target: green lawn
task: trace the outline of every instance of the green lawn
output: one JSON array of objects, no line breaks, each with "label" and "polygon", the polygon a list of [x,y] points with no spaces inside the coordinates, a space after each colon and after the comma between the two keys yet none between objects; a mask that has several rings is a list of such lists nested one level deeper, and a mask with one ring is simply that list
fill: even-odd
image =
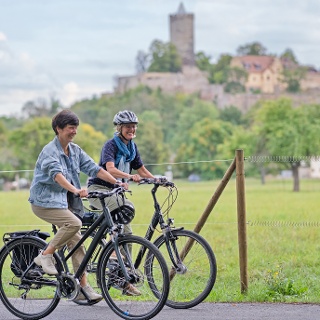
[{"label": "green lawn", "polygon": [[[320,261],[319,257],[320,245],[319,224],[319,202],[320,180],[301,180],[301,191],[297,193],[292,192],[292,180],[272,180],[261,186],[259,180],[246,179],[246,211],[247,217],[248,267],[249,287],[246,295],[240,295],[240,280],[238,247],[236,194],[235,181],[231,180],[222,195],[216,206],[211,213],[201,233],[210,243],[216,255],[218,270],[216,285],[207,300],[219,302],[262,301],[304,302],[315,303],[320,302],[319,294],[320,288]],[[210,182],[190,183],[183,181],[176,181],[179,191],[179,195],[170,215],[175,218],[175,224],[192,230],[216,190],[220,180],[215,180]],[[0,192],[1,214],[0,235],[7,231],[24,230],[39,228],[44,231],[51,231],[50,226],[33,215],[28,200],[28,190],[17,192]],[[134,233],[143,236],[153,213],[153,208],[151,200],[151,185],[131,185],[132,195],[127,197],[135,203],[136,209],[136,215],[132,225]],[[160,198],[165,196],[164,190],[159,189]]]}]

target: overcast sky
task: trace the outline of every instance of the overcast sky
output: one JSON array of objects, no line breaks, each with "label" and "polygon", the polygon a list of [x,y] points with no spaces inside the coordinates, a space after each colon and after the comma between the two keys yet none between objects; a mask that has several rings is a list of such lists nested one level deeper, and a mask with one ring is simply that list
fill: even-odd
[{"label": "overcast sky", "polygon": [[[152,41],[156,39],[169,42],[169,14],[176,13],[181,1],[171,0],[52,0],[0,0],[0,115],[18,114],[26,101],[55,96],[66,108],[75,101],[113,91],[115,76],[135,74],[135,58],[139,50],[147,52]],[[292,49],[301,64],[308,64],[320,69],[320,0],[183,0],[186,12],[195,13],[195,52],[204,51],[215,62],[222,53],[236,54],[237,47],[257,40],[266,47],[269,53],[280,55],[287,48]]]}]

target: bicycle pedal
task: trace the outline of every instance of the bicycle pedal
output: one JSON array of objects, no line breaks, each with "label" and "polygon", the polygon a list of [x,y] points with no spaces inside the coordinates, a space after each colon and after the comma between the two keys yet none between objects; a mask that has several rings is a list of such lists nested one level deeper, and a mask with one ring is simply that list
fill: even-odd
[{"label": "bicycle pedal", "polygon": [[27,272],[26,277],[27,278],[31,279],[38,278],[43,276],[44,272],[39,268],[40,269],[31,269]]}]

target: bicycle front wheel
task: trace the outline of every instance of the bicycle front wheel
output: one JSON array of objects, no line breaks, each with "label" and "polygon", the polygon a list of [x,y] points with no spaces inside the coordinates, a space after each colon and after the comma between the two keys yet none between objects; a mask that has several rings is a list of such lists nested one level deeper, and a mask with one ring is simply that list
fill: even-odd
[{"label": "bicycle front wheel", "polygon": [[[20,318],[34,320],[40,319],[50,314],[56,307],[60,301],[59,284],[55,276],[50,276],[43,273],[42,269],[35,264],[33,260],[39,253],[40,249],[43,249],[46,243],[36,239],[26,237],[24,238],[9,241],[2,249],[0,255],[0,298],[5,306],[11,313]],[[24,276],[23,274],[31,264],[31,268]]]},{"label": "bicycle front wheel", "polygon": [[[168,264],[170,279],[170,291],[166,305],[172,308],[183,309],[192,308],[204,300],[210,293],[215,283],[217,270],[216,261],[213,251],[207,241],[200,235],[192,231],[182,229],[172,230],[169,242],[169,247],[167,247],[165,239],[163,235],[156,239],[155,244],[159,249]],[[172,254],[177,267],[175,267],[169,255],[169,250]]]},{"label": "bicycle front wheel", "polygon": [[[125,265],[126,271],[130,278],[129,281],[125,279],[123,271],[118,260],[114,258],[114,247],[113,242],[109,244],[102,253],[98,268],[98,272],[102,293],[106,301],[110,307],[116,314],[125,319],[130,319],[143,320],[152,318],[161,311],[167,299],[169,291],[169,274],[166,262],[155,245],[141,237],[130,235],[124,235],[119,238],[119,247],[122,259]],[[157,287],[157,294],[156,296],[150,287]],[[148,254],[141,255],[141,249],[146,251]],[[153,286],[149,285],[152,280]],[[145,258],[149,256],[149,259]]]}]

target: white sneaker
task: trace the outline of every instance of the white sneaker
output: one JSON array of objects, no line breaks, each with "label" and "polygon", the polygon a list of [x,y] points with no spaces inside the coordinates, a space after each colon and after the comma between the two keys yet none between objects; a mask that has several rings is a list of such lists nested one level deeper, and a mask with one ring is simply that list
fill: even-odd
[{"label": "white sneaker", "polygon": [[73,300],[78,301],[82,301],[87,300],[81,291],[80,293],[79,291],[79,293],[75,299]]},{"label": "white sneaker", "polygon": [[[118,260],[117,256],[115,251],[114,250],[110,256],[110,260]],[[121,254],[122,259],[125,259],[125,257]]]},{"label": "white sneaker", "polygon": [[34,257],[34,262],[39,266],[41,266],[43,270],[46,274],[53,275],[57,275],[58,273],[54,265],[55,261],[52,254],[43,255],[42,252],[42,250],[40,250],[40,254],[35,258]]},{"label": "white sneaker", "polygon": [[123,291],[124,296],[125,295],[130,296],[140,296],[141,294],[141,292],[133,285],[129,283],[128,282]]},{"label": "white sneaker", "polygon": [[[81,292],[79,293],[80,298],[83,298],[81,297],[80,293],[81,294],[84,296],[88,296],[87,297],[88,299],[92,301],[98,301],[102,300],[103,296],[97,293],[96,293],[90,285],[85,285],[87,286],[82,287],[83,292],[84,290],[84,295]],[[78,299],[78,300],[82,300],[83,299]]]}]

